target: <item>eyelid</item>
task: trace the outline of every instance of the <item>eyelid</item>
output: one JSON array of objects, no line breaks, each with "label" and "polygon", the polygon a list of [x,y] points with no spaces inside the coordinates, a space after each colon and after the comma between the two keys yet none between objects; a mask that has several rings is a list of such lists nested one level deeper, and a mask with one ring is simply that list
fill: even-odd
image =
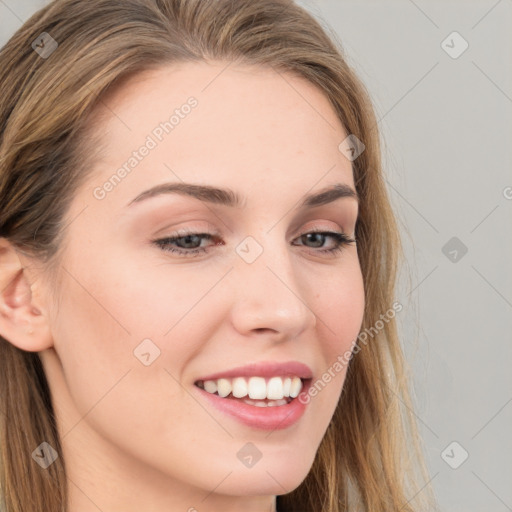
[{"label": "eyelid", "polygon": [[221,236],[222,234],[214,225],[208,222],[203,221],[201,225],[187,226],[176,228],[168,226],[158,230],[152,238],[165,238],[181,236],[185,236],[188,234],[210,234],[213,236]]},{"label": "eyelid", "polygon": [[[163,233],[162,235],[156,234],[153,238],[173,238],[191,235],[209,235],[212,237],[222,237],[223,235],[221,232],[211,225],[210,224],[208,229],[204,230],[198,227],[191,227],[187,226],[182,228],[178,228],[170,233]],[[349,232],[337,226],[336,228],[319,225],[301,230],[295,235],[293,239],[309,233],[314,233],[333,232],[349,236]]]}]

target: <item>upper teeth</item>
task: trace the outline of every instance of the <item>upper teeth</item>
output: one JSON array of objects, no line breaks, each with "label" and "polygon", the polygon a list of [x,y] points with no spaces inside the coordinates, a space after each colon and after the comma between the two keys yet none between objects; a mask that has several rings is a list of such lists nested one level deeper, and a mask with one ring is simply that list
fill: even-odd
[{"label": "upper teeth", "polygon": [[262,377],[251,377],[248,379],[244,377],[237,377],[232,379],[222,378],[215,380],[208,380],[203,382],[203,386],[204,390],[212,394],[216,392],[222,397],[227,397],[231,392],[235,398],[242,398],[248,396],[252,399],[262,399],[279,400],[288,397],[294,398],[298,396],[302,388],[302,380],[298,377],[272,377],[267,381]]}]

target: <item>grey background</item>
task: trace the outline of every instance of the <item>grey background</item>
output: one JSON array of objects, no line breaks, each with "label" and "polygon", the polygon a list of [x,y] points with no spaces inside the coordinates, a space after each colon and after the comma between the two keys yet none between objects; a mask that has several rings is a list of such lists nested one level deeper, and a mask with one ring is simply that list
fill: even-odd
[{"label": "grey background", "polygon": [[[512,0],[435,1],[419,0],[300,0],[301,4],[332,28],[343,47],[349,61],[365,83],[373,99],[382,132],[385,166],[390,194],[400,223],[408,261],[400,280],[398,299],[405,307],[398,316],[404,347],[412,368],[416,409],[433,487],[443,512],[493,512],[512,511],[512,356],[512,199],[503,192],[512,186]],[[0,0],[0,46],[37,9],[46,4],[41,0]],[[455,30],[470,46],[455,59],[444,50],[458,51],[462,44],[452,37],[442,43]],[[455,245],[444,246],[455,236]]]}]

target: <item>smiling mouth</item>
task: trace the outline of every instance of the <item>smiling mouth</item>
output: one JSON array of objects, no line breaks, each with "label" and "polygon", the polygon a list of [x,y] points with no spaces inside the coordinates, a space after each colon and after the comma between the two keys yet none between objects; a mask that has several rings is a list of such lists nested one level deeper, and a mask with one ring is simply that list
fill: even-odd
[{"label": "smiling mouth", "polygon": [[226,378],[221,378],[213,380],[200,380],[195,382],[196,386],[211,394],[230,400],[233,400],[257,407],[277,407],[287,405],[297,397],[304,386],[304,382],[310,379],[302,379],[298,377],[275,377],[267,378],[255,376],[248,378],[244,377]]}]

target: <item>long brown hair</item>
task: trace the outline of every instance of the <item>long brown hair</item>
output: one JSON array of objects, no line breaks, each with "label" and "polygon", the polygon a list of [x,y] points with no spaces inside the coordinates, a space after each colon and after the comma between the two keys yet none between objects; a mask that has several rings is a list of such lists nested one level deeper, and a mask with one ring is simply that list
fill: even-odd
[{"label": "long brown hair", "polygon": [[[420,488],[426,475],[421,464],[418,471],[411,465],[422,460],[412,414],[405,369],[394,316],[383,323],[380,316],[393,306],[397,268],[401,254],[400,239],[383,178],[377,123],[367,91],[344,59],[342,48],[306,10],[288,0],[55,0],[32,16],[0,50],[0,234],[21,251],[37,257],[49,270],[58,268],[59,252],[65,231],[63,219],[74,193],[87,176],[95,141],[89,136],[95,110],[103,95],[132,75],[148,69],[185,61],[220,60],[271,67],[277,72],[292,72],[310,81],[326,94],[346,131],[365,143],[365,150],[352,162],[355,185],[361,201],[356,234],[366,300],[362,331],[372,332],[371,341],[359,345],[348,369],[342,395],[309,474],[295,491],[277,498],[279,511],[338,512],[346,511],[387,512],[422,510]],[[66,512],[67,488],[65,462],[61,456],[45,471],[30,457],[34,449],[44,440],[61,452],[50,392],[38,354],[21,350],[0,337],[0,482],[4,512]],[[51,55],[42,56],[31,45],[45,33],[58,43]]]}]

